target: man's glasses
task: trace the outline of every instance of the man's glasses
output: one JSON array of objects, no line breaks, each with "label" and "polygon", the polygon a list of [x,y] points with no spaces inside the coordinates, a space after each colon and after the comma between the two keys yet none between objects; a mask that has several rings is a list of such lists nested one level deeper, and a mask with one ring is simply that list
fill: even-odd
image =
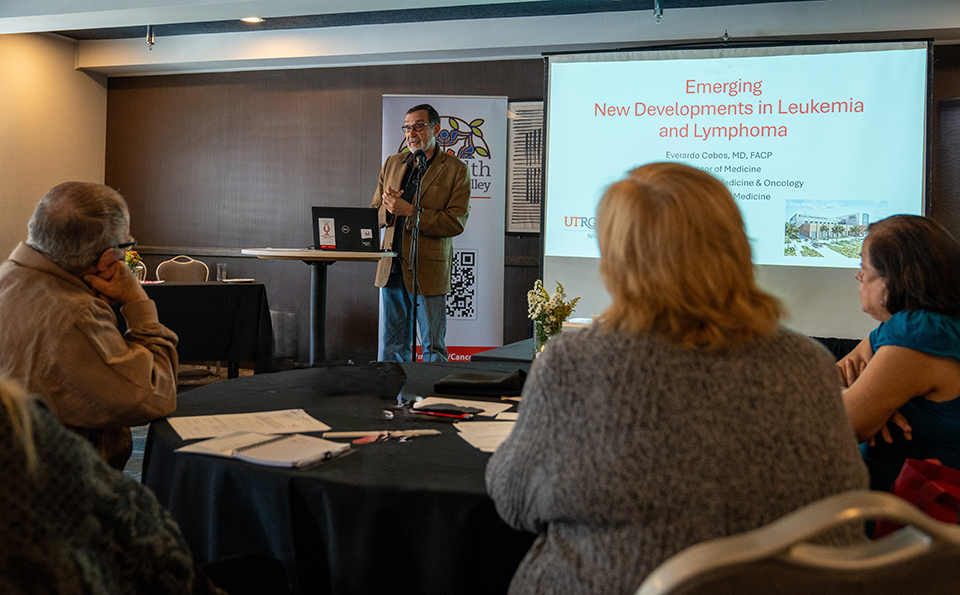
[{"label": "man's glasses", "polygon": [[420,132],[430,124],[426,123],[419,123],[419,122],[412,125],[406,125],[400,126],[404,133],[408,133],[412,131]]},{"label": "man's glasses", "polygon": [[131,241],[123,243],[118,244],[114,246],[117,250],[127,251],[137,246],[138,242],[133,238]]}]

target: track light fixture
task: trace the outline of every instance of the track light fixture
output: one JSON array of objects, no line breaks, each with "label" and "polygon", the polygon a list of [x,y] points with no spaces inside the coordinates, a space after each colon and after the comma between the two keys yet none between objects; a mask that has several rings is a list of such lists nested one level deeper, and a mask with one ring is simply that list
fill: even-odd
[{"label": "track light fixture", "polygon": [[147,28],[146,39],[146,43],[151,51],[155,43],[154,25],[148,25]]},{"label": "track light fixture", "polygon": [[655,21],[658,25],[661,22],[663,14],[663,0],[654,0],[654,15]]}]

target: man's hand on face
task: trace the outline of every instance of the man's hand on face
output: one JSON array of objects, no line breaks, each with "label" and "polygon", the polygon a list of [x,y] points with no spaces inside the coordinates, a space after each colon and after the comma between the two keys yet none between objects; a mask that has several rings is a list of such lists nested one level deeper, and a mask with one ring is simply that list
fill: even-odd
[{"label": "man's hand on face", "polygon": [[107,249],[101,256],[98,262],[83,276],[83,280],[104,299],[111,303],[118,303],[122,305],[148,298],[140,283],[123,260],[117,258],[117,249]]}]

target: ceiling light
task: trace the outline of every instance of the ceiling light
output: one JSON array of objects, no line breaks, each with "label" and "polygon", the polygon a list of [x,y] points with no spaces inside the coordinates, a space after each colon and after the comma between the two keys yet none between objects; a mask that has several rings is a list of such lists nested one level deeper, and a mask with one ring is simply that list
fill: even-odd
[{"label": "ceiling light", "polygon": [[264,19],[261,18],[256,16],[249,16],[247,17],[241,18],[240,20],[246,23],[255,24],[263,22]]}]

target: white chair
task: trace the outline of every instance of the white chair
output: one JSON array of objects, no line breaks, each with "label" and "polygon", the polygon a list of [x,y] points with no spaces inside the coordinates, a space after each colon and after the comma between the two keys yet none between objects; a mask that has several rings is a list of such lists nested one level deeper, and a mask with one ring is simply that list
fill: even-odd
[{"label": "white chair", "polygon": [[[851,491],[812,503],[764,527],[742,534],[710,540],[690,547],[665,561],[643,583],[635,595],[731,595],[758,594],[797,595],[801,594],[932,595],[960,593],[960,526],[940,522],[926,515],[906,501],[887,493],[866,491]],[[851,522],[886,519],[901,523],[905,527],[882,539],[849,546],[829,546],[807,543],[831,529]]]},{"label": "white chair", "polygon": [[197,260],[185,255],[178,255],[172,259],[161,262],[156,269],[156,276],[158,281],[185,282],[206,282],[209,276],[209,270],[206,264],[201,261]]}]

